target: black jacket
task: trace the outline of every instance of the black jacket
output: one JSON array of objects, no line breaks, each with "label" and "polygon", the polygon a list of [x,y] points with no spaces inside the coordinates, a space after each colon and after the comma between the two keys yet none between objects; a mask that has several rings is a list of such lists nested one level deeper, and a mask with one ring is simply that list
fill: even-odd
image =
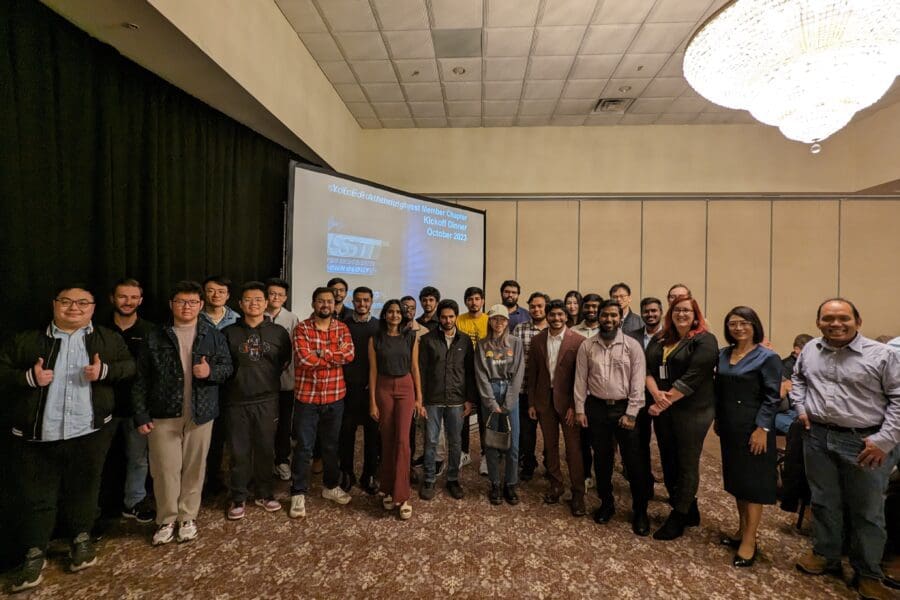
[{"label": "black jacket", "polygon": [[421,336],[418,356],[423,398],[426,405],[460,405],[467,401],[474,402],[477,396],[474,363],[474,352],[470,337],[457,331],[452,343],[448,349],[443,331],[439,329]]},{"label": "black jacket", "polygon": [[[137,365],[137,377],[132,390],[132,400],[136,426],[143,425],[155,419],[182,417],[183,404],[184,378],[177,338],[171,325],[155,328],[148,337],[145,351],[141,353]],[[198,426],[216,418],[219,413],[218,388],[232,373],[232,362],[226,339],[223,334],[205,319],[198,319],[196,336],[192,348],[192,362],[197,365],[204,356],[210,366],[210,376],[205,379],[192,379],[192,419]]]},{"label": "black jacket", "polygon": [[256,327],[250,327],[241,318],[238,322],[225,328],[222,333],[226,337],[232,358],[233,374],[225,386],[225,401],[231,404],[245,404],[270,400],[277,400],[281,386],[281,374],[291,361],[292,353],[292,346],[290,337],[284,328],[270,321],[264,321]]},{"label": "black jacket", "polygon": [[660,367],[663,361],[663,347],[660,341],[654,338],[646,348],[647,374],[653,377],[659,389],[664,392],[674,388],[683,394],[684,398],[674,403],[679,410],[702,409],[715,405],[714,384],[714,371],[718,361],[719,351],[716,338],[712,333],[704,332],[689,339],[680,341],[676,347],[668,356],[666,362],[666,378],[660,378]]},{"label": "black jacket", "polygon": [[[52,336],[50,325],[43,331],[34,330],[18,334],[6,344],[0,355],[0,382],[3,386],[13,435],[28,440],[41,440],[44,413],[49,386],[35,387],[33,368],[39,358],[44,358],[44,369],[53,369],[58,355],[60,341]],[[86,351],[89,357],[99,354],[103,366],[100,379],[91,385],[91,399],[93,411],[93,428],[99,428],[111,420],[115,402],[113,385],[117,382],[134,377],[135,363],[124,341],[118,334],[102,326],[93,326],[93,330],[85,336]]]},{"label": "black jacket", "polygon": [[[157,326],[153,323],[138,317],[133,326],[125,330],[121,330],[112,318],[106,326],[121,336],[124,340],[132,356],[136,361],[144,347],[150,334]],[[131,391],[134,381],[133,377],[119,382],[115,386],[115,406],[113,416],[122,418],[133,417],[131,395]]]}]

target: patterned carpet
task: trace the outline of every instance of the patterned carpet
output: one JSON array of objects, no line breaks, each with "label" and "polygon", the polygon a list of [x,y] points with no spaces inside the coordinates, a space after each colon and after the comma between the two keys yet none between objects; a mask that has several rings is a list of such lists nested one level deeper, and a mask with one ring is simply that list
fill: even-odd
[{"label": "patterned carpet", "polygon": [[[429,503],[413,498],[413,519],[404,523],[382,509],[378,500],[354,487],[352,503],[342,508],[320,498],[320,477],[314,478],[314,495],[308,499],[306,519],[293,520],[287,517],[287,483],[279,487],[286,511],[270,514],[249,503],[245,520],[233,522],[224,519],[225,497],[206,501],[198,521],[201,536],[193,542],[153,548],[148,542],[154,526],[118,522],[99,546],[99,565],[75,575],[64,571],[62,556],[51,556],[40,588],[18,595],[23,598],[220,598],[367,598],[448,596],[458,598],[855,598],[856,594],[839,578],[804,576],[794,569],[794,559],[809,549],[811,541],[792,527],[797,517],[772,507],[765,510],[760,537],[762,556],[751,570],[731,567],[731,550],[717,544],[721,533],[735,528],[736,514],[732,498],[722,491],[717,439],[709,435],[702,463],[700,502],[702,524],[673,543],[635,537],[630,530],[627,486],[618,472],[615,477],[619,511],[609,525],[597,525],[588,517],[574,519],[565,504],[546,506],[540,500],[546,484],[540,477],[520,487],[521,505],[490,506],[486,497],[487,480],[477,474],[477,463],[462,469],[462,482],[468,495],[458,502],[445,493],[440,480],[438,496]],[[654,529],[666,516],[668,507],[657,499],[649,507]],[[588,502],[589,512],[599,504],[594,494]],[[657,485],[657,494],[665,495],[664,486]]]}]

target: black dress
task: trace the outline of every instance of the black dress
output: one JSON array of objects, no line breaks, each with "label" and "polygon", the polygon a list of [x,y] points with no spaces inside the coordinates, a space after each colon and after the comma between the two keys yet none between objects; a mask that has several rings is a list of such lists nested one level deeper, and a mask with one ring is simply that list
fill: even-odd
[{"label": "black dress", "polygon": [[[723,477],[725,490],[739,500],[761,504],[774,504],[776,500],[776,449],[774,419],[780,400],[780,387],[782,366],[780,358],[772,350],[758,346],[735,365],[730,365],[731,347],[723,349],[720,353],[715,385],[716,393],[716,418],[721,447]],[[750,436],[757,427],[768,428],[766,452],[758,455],[752,454],[749,446]]]}]

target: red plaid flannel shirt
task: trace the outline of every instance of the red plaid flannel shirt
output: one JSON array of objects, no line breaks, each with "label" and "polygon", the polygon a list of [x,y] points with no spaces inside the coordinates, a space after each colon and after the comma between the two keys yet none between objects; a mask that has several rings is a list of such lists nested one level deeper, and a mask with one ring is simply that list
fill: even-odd
[{"label": "red plaid flannel shirt", "polygon": [[354,347],[349,330],[345,324],[336,319],[332,319],[328,330],[320,330],[316,328],[314,321],[310,318],[299,323],[295,329],[293,335],[295,362],[295,397],[298,402],[314,404],[330,404],[342,399],[347,394],[342,367],[354,359]]}]

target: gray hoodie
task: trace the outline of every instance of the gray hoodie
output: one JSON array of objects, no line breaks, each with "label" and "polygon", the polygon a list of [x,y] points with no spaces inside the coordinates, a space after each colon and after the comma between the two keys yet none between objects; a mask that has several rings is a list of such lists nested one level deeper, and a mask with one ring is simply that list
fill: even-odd
[{"label": "gray hoodie", "polygon": [[505,380],[509,382],[505,400],[504,409],[508,411],[516,410],[524,373],[524,350],[522,341],[518,337],[506,334],[506,349],[498,351],[488,337],[479,341],[476,348],[475,367],[478,390],[483,406],[488,410],[492,411],[498,408],[499,404],[495,401],[491,384],[492,380]]}]

